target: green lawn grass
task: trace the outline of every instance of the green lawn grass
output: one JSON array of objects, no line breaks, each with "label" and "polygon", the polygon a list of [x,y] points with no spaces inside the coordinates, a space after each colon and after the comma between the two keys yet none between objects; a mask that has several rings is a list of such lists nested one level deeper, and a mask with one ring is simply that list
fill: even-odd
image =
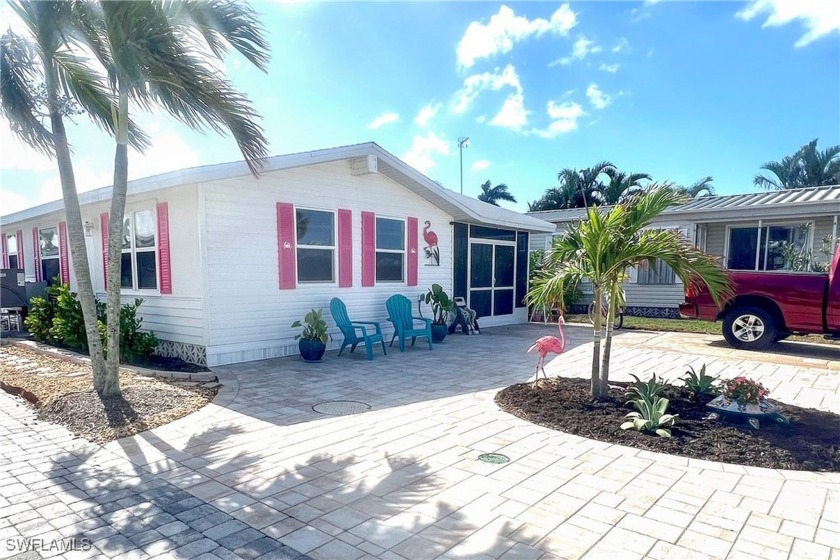
[{"label": "green lawn grass", "polygon": [[[671,332],[683,332],[721,335],[721,328],[721,323],[695,320],[637,317],[625,316],[622,329],[633,330],[645,330]],[[822,335],[792,335],[787,340],[814,343],[840,345],[840,341],[823,339]],[[588,317],[584,315],[571,315],[566,315],[565,320],[570,323],[589,323]]]}]

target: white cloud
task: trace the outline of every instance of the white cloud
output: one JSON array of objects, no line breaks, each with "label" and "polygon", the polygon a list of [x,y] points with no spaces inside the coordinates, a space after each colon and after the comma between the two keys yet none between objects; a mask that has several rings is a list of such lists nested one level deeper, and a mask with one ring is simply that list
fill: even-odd
[{"label": "white cloud", "polygon": [[527,116],[528,112],[524,106],[524,98],[523,93],[519,92],[510,94],[506,99],[500,111],[489,123],[491,125],[518,130],[527,123]]},{"label": "white cloud", "polygon": [[612,101],[612,97],[604,93],[596,84],[593,83],[589,85],[586,91],[586,95],[591,105],[596,109],[603,109]]},{"label": "white cloud", "polygon": [[464,113],[470,106],[481,91],[488,90],[497,91],[505,87],[513,87],[517,93],[522,93],[522,89],[519,77],[513,65],[507,65],[501,73],[497,71],[471,75],[464,80],[463,88],[455,93],[455,99],[452,104],[451,111],[456,114]]},{"label": "white cloud", "polygon": [[485,160],[478,160],[471,164],[470,169],[471,172],[475,172],[484,170],[488,168],[492,165],[492,162]]},{"label": "white cloud", "polygon": [[5,170],[20,170],[36,172],[51,171],[57,171],[57,163],[45,155],[31,148],[11,132],[9,120],[0,117],[0,144],[3,154],[1,167]]},{"label": "white cloud", "polygon": [[448,155],[450,152],[450,143],[439,137],[433,132],[429,131],[426,136],[414,136],[412,147],[401,158],[413,167],[423,173],[437,166],[437,162],[433,158],[434,155]]},{"label": "white cloud", "polygon": [[623,37],[619,39],[619,40],[612,49],[611,49],[613,53],[618,53],[625,52],[629,50],[629,41]]},{"label": "white cloud", "polygon": [[430,104],[423,107],[415,118],[414,122],[423,128],[426,128],[428,121],[434,117],[442,106],[442,102],[437,102],[439,103]]},{"label": "white cloud", "polygon": [[602,48],[593,41],[581,35],[573,45],[572,53],[568,56],[554,61],[549,64],[549,68],[558,65],[567,65],[576,60],[583,60],[587,55],[601,52]]},{"label": "white cloud", "polygon": [[547,114],[553,120],[546,129],[532,129],[531,133],[542,138],[551,139],[561,134],[569,133],[577,129],[577,122],[579,118],[587,114],[579,104],[571,101],[560,103],[550,100],[547,104]]},{"label": "white cloud", "polygon": [[397,122],[399,119],[399,114],[391,112],[387,112],[377,117],[370,123],[369,123],[367,128],[373,130],[377,129],[386,124]]},{"label": "white cloud", "polygon": [[600,66],[600,70],[603,71],[610,73],[616,73],[620,68],[620,64],[617,63],[611,64],[602,63]]},{"label": "white cloud", "polygon": [[840,30],[840,11],[834,2],[812,0],[808,1],[774,0],[752,0],[745,8],[736,13],[736,17],[745,21],[750,21],[756,17],[766,15],[762,28],[782,26],[800,19],[802,24],[806,29],[806,33],[798,39],[794,46],[800,48],[836,31]]},{"label": "white cloud", "polygon": [[497,14],[491,16],[487,24],[474,21],[470,23],[456,50],[458,65],[464,68],[470,68],[477,59],[488,58],[494,55],[510,52],[515,44],[533,35],[539,36],[548,33],[565,36],[576,23],[576,16],[567,3],[562,5],[554,12],[549,20],[538,18],[531,20],[523,16],[516,16],[511,8],[503,5]]}]

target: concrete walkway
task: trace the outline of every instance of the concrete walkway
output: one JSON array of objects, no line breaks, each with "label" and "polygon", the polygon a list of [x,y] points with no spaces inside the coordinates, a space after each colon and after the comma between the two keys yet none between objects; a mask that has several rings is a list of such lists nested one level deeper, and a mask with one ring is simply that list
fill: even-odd
[{"label": "concrete walkway", "polygon": [[[332,352],[321,365],[286,358],[215,369],[225,386],[216,401],[197,413],[156,430],[100,447],[74,440],[61,428],[32,421],[32,412],[13,398],[0,394],[0,557],[12,556],[5,541],[20,535],[49,539],[57,535],[89,538],[94,548],[65,556],[103,553],[109,557],[291,557],[295,551],[319,558],[655,558],[840,558],[840,475],[768,470],[673,457],[580,438],[536,426],[501,412],[492,401],[498,388],[530,378],[537,356],[524,353],[535,337],[557,332],[554,326],[530,325],[486,330],[479,336],[453,335],[431,352],[420,347],[367,362],[362,354],[339,358]],[[616,338],[612,379],[656,373],[672,379],[706,361],[710,372],[730,377],[743,372],[763,382],[780,401],[840,412],[840,349],[784,343],[774,355],[733,352],[713,336],[625,332]],[[591,329],[569,325],[570,349],[546,367],[550,375],[589,375]],[[365,402],[369,411],[344,417],[314,413],[312,406],[334,400]],[[505,466],[477,462],[479,453],[500,452],[512,458]]]}]

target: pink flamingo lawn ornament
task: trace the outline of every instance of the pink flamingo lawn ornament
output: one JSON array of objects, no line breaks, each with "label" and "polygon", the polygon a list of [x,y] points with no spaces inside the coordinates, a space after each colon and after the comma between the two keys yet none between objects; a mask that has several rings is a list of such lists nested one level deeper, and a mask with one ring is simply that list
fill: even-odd
[{"label": "pink flamingo lawn ornament", "polygon": [[535,387],[538,387],[539,376],[541,370],[545,379],[548,379],[544,369],[544,363],[548,353],[560,354],[564,352],[566,344],[566,338],[562,328],[565,323],[564,319],[561,315],[558,319],[558,326],[560,337],[550,336],[544,336],[537,339],[533,345],[527,350],[530,352],[536,350],[540,355],[536,368],[535,377]]}]

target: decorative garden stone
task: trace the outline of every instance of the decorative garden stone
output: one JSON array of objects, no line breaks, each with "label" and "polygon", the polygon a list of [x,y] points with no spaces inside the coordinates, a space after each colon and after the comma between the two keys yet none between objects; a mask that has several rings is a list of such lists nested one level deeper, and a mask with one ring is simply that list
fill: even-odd
[{"label": "decorative garden stone", "polygon": [[721,417],[740,418],[748,421],[753,428],[759,429],[761,420],[771,420],[786,425],[790,424],[789,419],[782,415],[778,407],[769,403],[766,399],[761,399],[758,404],[746,403],[728,398],[724,395],[720,395],[708,403],[706,407],[712,411],[712,418]]}]

